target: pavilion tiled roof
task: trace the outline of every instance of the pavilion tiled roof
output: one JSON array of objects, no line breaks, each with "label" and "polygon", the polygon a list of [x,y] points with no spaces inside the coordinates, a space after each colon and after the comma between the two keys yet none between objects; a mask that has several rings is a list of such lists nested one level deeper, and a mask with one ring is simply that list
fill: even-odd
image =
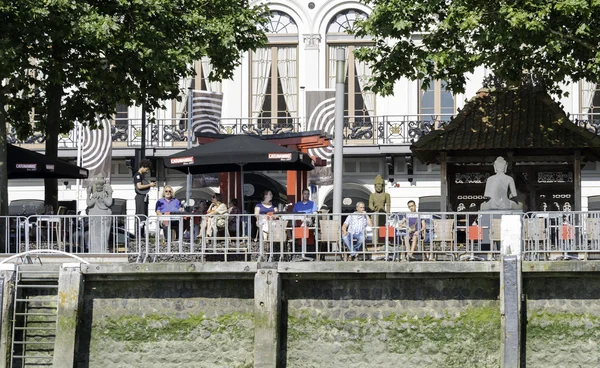
[{"label": "pavilion tiled roof", "polygon": [[517,89],[505,91],[496,91],[483,98],[473,97],[450,123],[441,130],[435,130],[423,136],[411,146],[412,152],[424,163],[439,162],[439,153],[445,151],[452,156],[467,156],[478,155],[484,152],[513,151],[535,155],[547,155],[551,153],[566,154],[581,150],[588,160],[600,160],[600,137],[588,130],[573,124],[559,105],[546,92],[527,89]]}]

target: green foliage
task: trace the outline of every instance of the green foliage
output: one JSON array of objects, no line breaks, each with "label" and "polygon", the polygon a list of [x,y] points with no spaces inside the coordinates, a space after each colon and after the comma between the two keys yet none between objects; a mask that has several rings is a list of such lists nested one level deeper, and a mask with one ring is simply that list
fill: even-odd
[{"label": "green foliage", "polygon": [[230,78],[233,70],[239,63],[241,54],[262,44],[266,40],[260,26],[266,21],[266,8],[262,6],[251,7],[246,0],[232,2],[228,0],[30,0],[0,0],[0,20],[4,28],[0,36],[0,80],[5,79],[5,86],[0,91],[0,106],[7,106],[3,111],[22,137],[32,132],[29,113],[35,108],[36,118],[39,122],[35,129],[45,132],[58,126],[60,132],[69,132],[75,120],[95,126],[98,116],[114,115],[117,103],[145,105],[150,112],[161,105],[161,100],[175,98],[179,95],[178,80],[193,75],[192,62],[206,56],[210,58],[214,68],[211,79]]},{"label": "green foliage", "polygon": [[[262,45],[266,38],[261,26],[267,21],[266,6],[249,6],[248,0],[20,0],[0,0],[0,82],[0,136],[6,137],[5,121],[12,124],[21,140],[35,131],[40,131],[46,135],[46,156],[57,158],[59,134],[73,130],[75,120],[96,129],[98,119],[115,115],[117,103],[141,105],[149,112],[161,107],[161,100],[177,98],[180,93],[178,83],[180,79],[193,75],[193,62],[208,56],[213,65],[212,79],[229,78],[239,62],[242,53]],[[45,179],[45,202],[56,207],[58,187],[55,179]],[[5,188],[0,194],[0,214],[6,214],[6,171],[0,164],[0,187]],[[0,150],[0,162],[6,162],[4,151]]]},{"label": "green foliage", "polygon": [[374,10],[367,20],[357,22],[355,32],[357,36],[373,37],[374,47],[366,47],[356,51],[357,58],[370,64],[373,69],[372,89],[383,94],[392,94],[394,82],[404,76],[412,80],[422,79],[424,88],[434,79],[447,80],[449,89],[455,92],[464,92],[467,74],[479,66],[489,67],[496,76],[508,81],[518,83],[524,72],[533,74],[553,92],[561,92],[556,83],[585,79],[595,81],[600,80],[600,1],[576,0],[557,0],[539,1],[535,0],[513,1],[464,0],[460,1],[435,0],[425,1],[399,0],[362,0]]}]

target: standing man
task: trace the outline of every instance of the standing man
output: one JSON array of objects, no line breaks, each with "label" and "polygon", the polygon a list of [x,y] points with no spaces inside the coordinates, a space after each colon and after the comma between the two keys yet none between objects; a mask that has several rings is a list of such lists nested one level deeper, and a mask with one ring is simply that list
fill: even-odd
[{"label": "standing man", "polygon": [[356,207],[357,211],[347,217],[342,227],[342,240],[350,252],[350,259],[356,260],[357,253],[361,248],[364,243],[365,233],[367,226],[373,226],[373,221],[367,214],[365,211],[365,204],[362,202],[357,202]]},{"label": "standing man", "polygon": [[[144,175],[150,171],[151,165],[151,161],[148,159],[144,159],[140,162],[140,166],[138,170],[134,175],[134,189],[136,193],[135,200],[136,208],[135,215],[144,219],[148,217],[148,204],[149,200],[148,195],[151,188],[156,187],[156,182],[148,182],[144,176]],[[141,236],[145,237],[145,229],[143,225],[139,225],[141,229]]]}]

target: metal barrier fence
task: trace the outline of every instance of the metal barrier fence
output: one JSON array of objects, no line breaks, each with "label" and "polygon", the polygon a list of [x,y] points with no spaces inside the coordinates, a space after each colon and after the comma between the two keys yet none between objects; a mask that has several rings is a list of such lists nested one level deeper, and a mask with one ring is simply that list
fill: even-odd
[{"label": "metal barrier fence", "polygon": [[13,254],[26,252],[34,250],[54,250],[77,254],[101,255],[106,254],[129,254],[139,256],[141,252],[141,228],[133,225],[142,221],[134,216],[89,216],[67,215],[33,215],[28,217],[22,216],[14,216],[0,217],[0,229],[3,241],[0,251],[5,254]]},{"label": "metal barrier fence", "polygon": [[[397,261],[444,261],[497,260],[500,254],[502,215],[509,213],[494,212],[428,213],[407,212],[388,214],[310,214],[284,213],[257,216],[251,215],[199,215],[186,213],[141,218],[134,216],[90,216],[48,215],[0,217],[0,229],[4,242],[1,253],[14,254],[35,250],[55,250],[81,255],[97,255],[116,254],[127,255],[130,262],[196,261],[323,261],[372,260]],[[520,214],[522,223],[522,253],[525,260],[600,259],[600,212],[534,212]],[[375,226],[343,226],[345,221],[365,224],[365,215],[371,216]]]}]

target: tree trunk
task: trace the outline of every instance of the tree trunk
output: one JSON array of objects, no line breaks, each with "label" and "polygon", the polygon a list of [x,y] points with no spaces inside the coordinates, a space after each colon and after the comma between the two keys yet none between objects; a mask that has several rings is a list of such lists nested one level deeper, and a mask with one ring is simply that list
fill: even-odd
[{"label": "tree trunk", "polygon": [[[61,85],[56,83],[49,86],[48,91],[48,102],[47,109],[48,113],[47,118],[48,119],[46,127],[46,156],[52,159],[56,159],[58,156],[58,140],[60,131],[61,119],[61,103],[63,91]],[[50,205],[56,214],[58,206],[58,179],[44,179],[45,191],[45,201],[46,205]]]},{"label": "tree trunk", "polygon": [[4,105],[0,103],[0,189],[0,216],[8,216],[8,187],[7,156],[7,137],[6,118],[5,114]]},{"label": "tree trunk", "polygon": [[[0,216],[8,216],[8,180],[7,163],[7,136],[6,121],[4,105],[0,103]],[[3,247],[0,247],[0,252],[7,252],[9,249],[10,234],[7,232],[8,222],[6,217],[0,219],[0,243]]]}]

